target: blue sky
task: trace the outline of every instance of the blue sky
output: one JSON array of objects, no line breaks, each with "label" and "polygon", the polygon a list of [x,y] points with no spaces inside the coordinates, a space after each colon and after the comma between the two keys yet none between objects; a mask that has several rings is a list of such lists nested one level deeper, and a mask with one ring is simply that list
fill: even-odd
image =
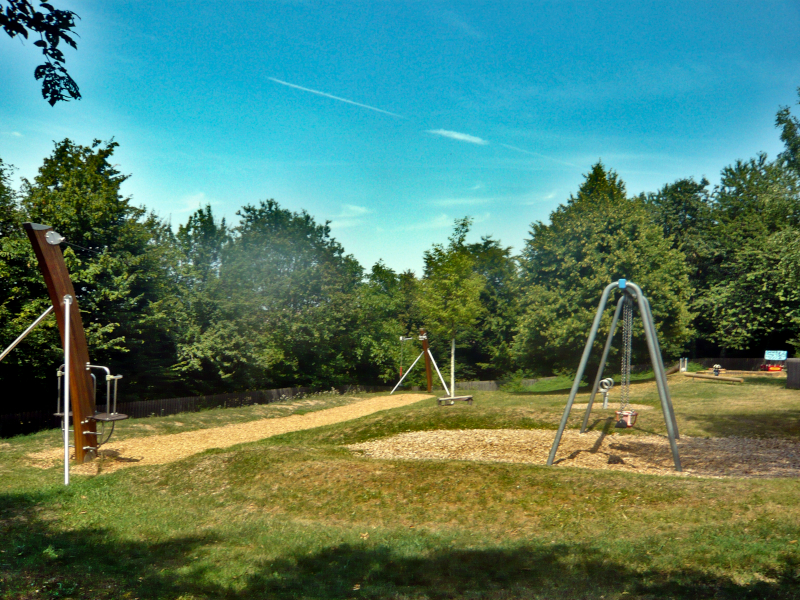
[{"label": "blue sky", "polygon": [[795,105],[800,76],[800,1],[539,2],[346,2],[280,1],[182,2],[55,0],[54,5],[78,12],[79,51],[65,50],[68,69],[81,88],[84,100],[48,106],[31,74],[39,60],[35,47],[0,34],[0,157],[31,179],[56,140],[68,137],[80,144],[113,137],[120,145],[114,157],[122,172],[131,174],[122,191],[178,226],[196,208],[209,202],[216,214],[234,221],[238,207],[271,197],[292,210],[305,209],[319,221],[331,220],[333,235],[367,268],[381,258],[393,269],[420,271],[422,251],[448,237],[454,219],[468,214],[475,219],[471,240],[488,234],[519,251],[533,221],[547,221],[551,211],[575,192],[592,164],[599,159],[618,172],[632,194],[656,189],[681,177],[706,177],[715,182],[722,167],[765,150],[772,157],[782,148],[773,120],[780,105]]}]

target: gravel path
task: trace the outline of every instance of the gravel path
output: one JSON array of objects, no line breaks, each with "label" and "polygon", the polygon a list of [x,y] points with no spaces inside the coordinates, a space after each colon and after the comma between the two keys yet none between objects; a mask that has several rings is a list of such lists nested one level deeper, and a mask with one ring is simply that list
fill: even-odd
[{"label": "gravel path", "polygon": [[[378,440],[347,446],[351,450],[375,459],[437,460],[454,460],[521,463],[545,465],[555,434],[552,430],[479,429],[475,430],[449,430],[410,432]],[[693,438],[684,436],[677,442],[684,474],[707,477],[737,477],[754,478],[777,477],[800,477],[800,444],[788,440],[733,438]],[[597,469],[624,470],[642,473],[669,475],[675,474],[668,438],[651,435],[605,435],[601,432],[579,433],[573,430],[565,430],[554,463],[560,466],[570,466]]]},{"label": "gravel path", "polygon": [[[315,428],[355,419],[381,411],[404,406],[428,399],[433,396],[415,394],[399,394],[390,396],[374,397],[343,406],[311,412],[301,415],[265,419],[238,424],[174,434],[125,439],[117,442],[112,441],[103,447],[100,459],[72,467],[71,472],[77,474],[95,474],[100,471],[107,472],[131,466],[161,464],[178,460],[210,448],[223,448],[290,432]],[[46,468],[63,462],[63,448],[56,448],[28,455],[34,465]]]}]

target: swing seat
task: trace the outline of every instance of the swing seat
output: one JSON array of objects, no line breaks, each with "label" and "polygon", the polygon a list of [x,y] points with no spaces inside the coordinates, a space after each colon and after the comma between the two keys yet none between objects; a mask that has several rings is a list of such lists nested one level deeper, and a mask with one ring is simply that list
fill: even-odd
[{"label": "swing seat", "polygon": [[638,411],[629,410],[624,411],[614,411],[618,422],[616,426],[622,428],[624,424],[627,428],[631,428],[635,425],[638,415]]},{"label": "swing seat", "polygon": [[111,422],[123,420],[128,419],[128,415],[123,414],[119,413],[106,413],[97,413],[91,417],[88,417],[92,420],[99,422]]}]

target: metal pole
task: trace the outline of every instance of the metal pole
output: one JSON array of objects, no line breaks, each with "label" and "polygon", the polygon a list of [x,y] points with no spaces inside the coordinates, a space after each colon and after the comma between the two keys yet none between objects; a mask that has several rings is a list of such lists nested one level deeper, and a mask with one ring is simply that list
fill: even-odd
[{"label": "metal pole", "polygon": [[448,389],[446,384],[430,351],[428,348],[428,353],[442,384],[446,393],[447,393],[449,397],[453,396]]},{"label": "metal pole", "polygon": [[450,395],[452,398],[455,394],[455,337],[453,337],[451,341],[451,376],[450,380],[451,384],[450,387],[451,391]]},{"label": "metal pole", "polygon": [[0,362],[4,359],[29,333],[54,310],[54,306],[50,306],[7,348],[0,356]]},{"label": "metal pole", "polygon": [[604,309],[605,309],[610,291],[615,287],[625,288],[625,280],[621,280],[610,284],[604,289],[580,363],[576,377],[571,390],[568,402],[563,415],[546,464],[550,466],[552,465],[575,398],[596,336]]},{"label": "metal pole", "polygon": [[640,288],[636,284],[630,283],[628,285],[633,289],[637,296],[639,308],[643,321],[650,320],[650,324],[645,324],[644,328],[649,352],[651,357],[651,362],[656,373],[656,382],[661,402],[676,471],[682,471],[673,425],[674,421],[670,414],[669,406],[667,402],[667,396],[664,390],[664,382],[666,378],[663,374],[663,369],[657,355],[656,346],[652,329],[652,321],[644,298]]},{"label": "metal pole", "polygon": [[680,436],[671,397],[664,367],[663,359],[651,309],[649,302],[645,296],[644,300],[648,313],[648,319],[651,329],[660,366],[663,387],[666,393],[667,403],[673,423],[675,438],[680,440]]},{"label": "metal pole", "polygon": [[396,385],[390,393],[390,395],[393,394],[400,385],[405,378],[411,371],[416,364],[423,355],[424,353],[423,351],[412,364],[411,366],[405,374]]},{"label": "metal pole", "polygon": [[598,390],[613,339],[615,331],[626,295],[624,293],[619,300],[611,323],[609,332],[599,367],[592,390],[580,432],[585,433],[595,397]]},{"label": "metal pole", "polygon": [[65,295],[63,299],[64,305],[64,321],[65,325],[64,346],[64,362],[65,366],[64,377],[64,408],[63,412],[64,436],[64,484],[69,486],[69,415],[71,406],[70,403],[70,307],[72,303],[72,295]]}]

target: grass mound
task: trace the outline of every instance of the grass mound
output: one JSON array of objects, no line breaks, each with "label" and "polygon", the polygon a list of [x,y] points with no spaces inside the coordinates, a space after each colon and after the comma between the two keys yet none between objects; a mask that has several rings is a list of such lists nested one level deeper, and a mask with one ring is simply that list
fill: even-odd
[{"label": "grass mound", "polygon": [[[27,454],[58,443],[58,431],[0,441],[0,598],[308,598],[434,599],[589,598],[795,598],[800,587],[800,478],[762,480],[660,477],[613,471],[595,471],[503,463],[373,460],[347,451],[345,445],[384,438],[400,432],[448,429],[554,429],[567,402],[564,390],[527,392],[475,392],[475,404],[438,408],[433,400],[317,429],[288,433],[257,442],[202,453],[168,464],[133,468],[95,477],[75,477],[68,489],[59,484],[59,466],[44,470],[29,465]],[[682,434],[700,437],[771,437],[800,442],[800,393],[782,388],[773,381],[750,380],[735,388],[669,378]],[[124,436],[188,430],[326,408],[322,405],[255,407],[143,420],[121,429]],[[654,409],[630,436],[664,432],[663,417]],[[633,386],[636,403],[658,406],[654,385],[645,380]],[[602,415],[592,415],[595,430],[604,426]],[[577,426],[583,414],[570,416],[570,427]]]}]

